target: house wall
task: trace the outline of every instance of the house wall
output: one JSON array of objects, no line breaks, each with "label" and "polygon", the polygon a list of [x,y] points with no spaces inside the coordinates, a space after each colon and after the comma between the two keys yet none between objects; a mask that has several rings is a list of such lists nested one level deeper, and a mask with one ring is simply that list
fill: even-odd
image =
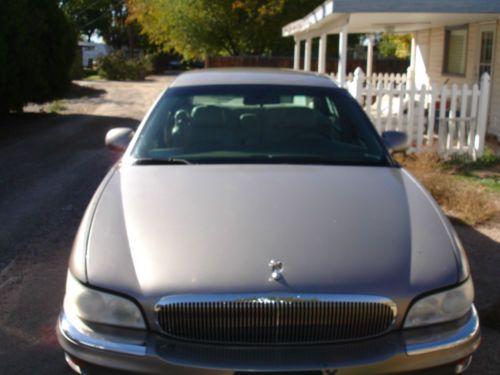
[{"label": "house wall", "polygon": [[495,50],[494,59],[494,69],[492,77],[491,94],[490,105],[489,128],[489,132],[495,135],[500,142],[500,23],[498,20],[496,23]]},{"label": "house wall", "polygon": [[[417,86],[424,84],[442,84],[446,83],[450,85],[454,84],[461,85],[465,83],[471,85],[479,81],[478,71],[480,47],[479,34],[480,24],[474,23],[468,25],[467,57],[466,62],[466,72],[465,76],[461,77],[445,74],[443,74],[444,53],[445,43],[445,27],[422,30],[415,33],[416,49],[416,63],[415,70],[416,82]],[[492,74],[491,97],[488,129],[488,133],[495,134],[500,140],[500,22],[494,21],[496,27],[495,50],[494,66]]]}]

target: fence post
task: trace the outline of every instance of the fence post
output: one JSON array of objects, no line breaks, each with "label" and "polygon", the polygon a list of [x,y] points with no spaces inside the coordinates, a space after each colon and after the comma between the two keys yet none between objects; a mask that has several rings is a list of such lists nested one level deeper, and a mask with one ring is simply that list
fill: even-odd
[{"label": "fence post", "polygon": [[436,102],[438,95],[438,88],[435,84],[431,88],[430,100],[428,110],[428,118],[427,141],[426,146],[432,146],[433,142],[434,133],[436,120],[435,116],[436,112]]},{"label": "fence post", "polygon": [[468,94],[469,92],[467,84],[463,84],[462,89],[460,95],[461,95],[460,114],[460,119],[458,122],[458,141],[459,153],[463,152],[465,147],[466,148],[470,146],[465,143],[466,137],[465,138],[466,128],[467,114]]},{"label": "fence post", "polygon": [[474,147],[476,151],[474,159],[483,155],[484,149],[484,142],[485,138],[488,115],[489,98],[490,90],[490,75],[486,72],[481,76],[479,106],[477,118],[478,125],[477,126],[477,131],[475,137]]},{"label": "fence post", "polygon": [[362,94],[364,78],[364,74],[363,70],[359,67],[357,67],[354,72],[354,75],[353,80],[351,84],[351,94],[361,105],[362,103]]},{"label": "fence post", "polygon": [[449,130],[448,121],[445,120],[446,116],[446,105],[448,98],[448,87],[444,84],[441,89],[440,98],[439,118],[438,127],[439,151],[440,154],[444,154],[447,150],[446,145],[446,135]]},{"label": "fence post", "polygon": [[418,109],[417,126],[417,132],[416,147],[418,153],[422,150],[424,130],[425,110],[425,104],[427,89],[425,85],[422,85],[419,95]]},{"label": "fence post", "polygon": [[384,94],[384,85],[382,80],[380,80],[377,85],[376,88],[376,118],[375,125],[377,130],[380,135],[382,131],[382,123],[381,119],[382,115],[382,101]]},{"label": "fence post", "polygon": [[475,140],[475,136],[477,129],[477,125],[478,105],[480,93],[479,88],[477,82],[473,85],[471,97],[472,98],[471,103],[470,115],[471,119],[468,137],[467,142],[469,154],[474,160],[476,159]]}]

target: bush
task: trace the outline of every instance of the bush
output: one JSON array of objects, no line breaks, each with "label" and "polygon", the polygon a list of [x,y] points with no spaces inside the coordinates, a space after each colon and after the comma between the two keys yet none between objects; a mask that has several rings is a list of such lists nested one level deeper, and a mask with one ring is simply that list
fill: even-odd
[{"label": "bush", "polygon": [[143,57],[132,59],[127,58],[124,52],[120,51],[116,51],[105,56],[98,58],[97,62],[98,72],[101,77],[111,80],[133,80],[137,81],[144,80],[146,76],[152,72],[153,68],[151,63],[147,58]]},{"label": "bush", "polygon": [[175,59],[181,60],[180,56],[170,53],[160,52],[157,52],[146,55],[146,58],[151,62],[154,74],[159,74],[171,69],[171,61]]},{"label": "bush", "polygon": [[71,79],[82,79],[84,76],[84,70],[82,64],[82,51],[80,47],[77,47],[75,51],[75,57],[73,63],[71,67],[70,74]]},{"label": "bush", "polygon": [[28,102],[42,103],[64,94],[69,87],[70,81],[70,72],[74,57],[77,41],[77,36],[75,30],[60,8],[58,0],[1,0],[2,8],[0,16],[0,113],[12,111],[21,111]]}]

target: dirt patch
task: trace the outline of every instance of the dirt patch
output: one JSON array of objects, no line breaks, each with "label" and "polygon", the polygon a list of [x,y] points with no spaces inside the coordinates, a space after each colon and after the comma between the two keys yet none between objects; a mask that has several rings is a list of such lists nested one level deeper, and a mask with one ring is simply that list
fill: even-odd
[{"label": "dirt patch", "polygon": [[447,214],[449,216],[470,225],[476,225],[484,223],[498,215],[500,211],[500,196],[479,183],[458,178],[453,172],[453,169],[449,168],[437,154],[433,153],[422,153],[417,155],[403,156],[397,156],[398,161],[406,168],[425,186]]},{"label": "dirt patch", "polygon": [[[136,82],[106,81],[86,81],[82,80],[74,81],[70,92],[66,98],[58,100],[57,114],[87,114],[107,116],[133,118],[140,120],[154,101],[168,86],[176,76],[150,76],[146,81]],[[30,104],[23,109],[27,113],[31,113],[50,112],[52,102],[41,105]]]}]

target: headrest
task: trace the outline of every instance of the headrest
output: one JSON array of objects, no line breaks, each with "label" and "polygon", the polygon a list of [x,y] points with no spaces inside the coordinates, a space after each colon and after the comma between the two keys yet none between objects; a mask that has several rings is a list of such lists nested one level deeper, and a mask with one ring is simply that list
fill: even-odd
[{"label": "headrest", "polygon": [[200,106],[194,108],[192,112],[192,127],[222,127],[226,126],[225,121],[224,111],[220,107],[214,106]]},{"label": "headrest", "polygon": [[240,114],[240,123],[242,127],[254,127],[259,125],[259,119],[257,115],[255,114],[250,113]]},{"label": "headrest", "polygon": [[189,123],[189,120],[190,116],[188,111],[184,109],[180,109],[176,111],[174,117],[174,121],[175,125],[177,125],[181,126]]},{"label": "headrest", "polygon": [[284,110],[284,114],[282,120],[283,122],[278,126],[287,127],[305,127],[314,126],[316,121],[315,110],[305,107],[290,107],[285,109]]}]

